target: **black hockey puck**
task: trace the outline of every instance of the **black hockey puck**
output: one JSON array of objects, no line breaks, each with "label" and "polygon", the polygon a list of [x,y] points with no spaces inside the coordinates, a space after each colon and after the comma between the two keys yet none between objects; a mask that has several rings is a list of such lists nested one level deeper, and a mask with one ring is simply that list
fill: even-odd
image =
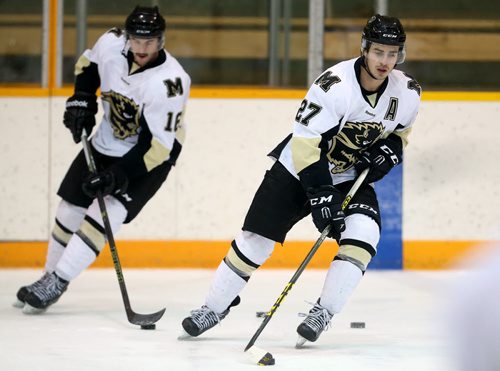
[{"label": "black hockey puck", "polygon": [[145,325],[141,325],[141,329],[146,330],[152,330],[156,329],[156,325],[154,324],[149,324]]},{"label": "black hockey puck", "polygon": [[253,363],[254,362],[260,366],[270,366],[275,365],[276,361],[272,354],[263,349],[253,345],[247,350],[245,350],[249,355]]},{"label": "black hockey puck", "polygon": [[266,316],[267,312],[259,311],[256,312],[256,317],[258,318],[262,318]]},{"label": "black hockey puck", "polygon": [[275,365],[275,359],[271,353],[267,352],[259,361],[257,364],[260,366],[268,366]]},{"label": "black hockey puck", "polygon": [[365,322],[351,322],[350,325],[351,328],[365,328]]}]

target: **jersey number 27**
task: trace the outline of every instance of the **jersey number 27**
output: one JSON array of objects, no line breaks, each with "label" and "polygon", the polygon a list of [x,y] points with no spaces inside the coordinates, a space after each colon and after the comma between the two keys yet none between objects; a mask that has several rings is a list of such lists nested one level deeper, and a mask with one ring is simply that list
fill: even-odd
[{"label": "jersey number 27", "polygon": [[[301,105],[296,115],[295,120],[298,123],[302,124],[306,126],[308,125],[310,120],[319,113],[322,109],[322,107],[315,103],[311,102],[310,102],[306,99],[304,99],[301,103]],[[307,112],[305,111],[308,110]]]}]

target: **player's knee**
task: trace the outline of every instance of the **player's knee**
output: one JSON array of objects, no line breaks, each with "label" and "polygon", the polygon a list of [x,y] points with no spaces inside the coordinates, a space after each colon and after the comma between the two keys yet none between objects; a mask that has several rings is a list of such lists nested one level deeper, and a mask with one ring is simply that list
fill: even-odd
[{"label": "player's knee", "polygon": [[346,217],[346,229],[342,234],[340,242],[339,250],[335,258],[336,259],[348,261],[357,266],[363,272],[367,269],[368,265],[377,252],[377,245],[380,238],[380,230],[378,225],[371,217],[360,214],[354,214]]},{"label": "player's knee", "polygon": [[72,232],[77,230],[85,215],[86,209],[82,207],[77,206],[68,202],[62,199],[57,208],[56,213],[56,219],[62,227]]},{"label": "player's knee", "polygon": [[[104,199],[106,207],[108,217],[111,227],[113,233],[117,233],[123,224],[126,219],[127,215],[127,210],[123,204],[117,199],[115,197],[109,196]],[[87,211],[87,215],[97,222],[102,226],[104,225],[102,218],[101,211],[96,198],[89,207]]]},{"label": "player's knee", "polygon": [[243,231],[236,239],[232,241],[231,246],[223,261],[228,265],[228,267],[245,280],[248,280],[252,273],[258,268],[271,256],[275,242],[259,235],[249,232]]}]

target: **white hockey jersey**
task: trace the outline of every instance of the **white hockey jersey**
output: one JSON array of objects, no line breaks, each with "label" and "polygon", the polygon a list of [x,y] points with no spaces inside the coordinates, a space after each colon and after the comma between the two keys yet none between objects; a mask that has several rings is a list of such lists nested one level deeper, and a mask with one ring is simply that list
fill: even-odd
[{"label": "white hockey jersey", "polygon": [[293,133],[269,154],[281,162],[291,174],[298,178],[301,171],[323,159],[327,160],[329,173],[331,177],[331,185],[354,179],[357,175],[354,166],[358,154],[368,148],[379,139],[386,137],[393,132],[401,137],[405,146],[407,142],[407,137],[418,112],[421,92],[420,85],[413,78],[398,70],[393,70],[385,81],[378,93],[371,96],[363,93],[356,71],[360,72],[361,58],[356,58],[333,65],[320,75],[312,85],[298,109],[293,126]]},{"label": "white hockey jersey", "polygon": [[185,134],[185,124],[182,120],[187,100],[189,96],[191,80],[177,60],[165,50],[160,51],[160,63],[129,74],[129,62],[126,56],[125,46],[126,42],[124,34],[117,29],[113,29],[100,37],[92,49],[84,51],[82,58],[97,65],[100,80],[101,100],[104,113],[102,120],[93,137],[92,144],[100,152],[109,156],[122,157],[138,144],[140,137],[143,152],[137,155],[143,158],[132,161],[149,171],[167,160],[174,163],[180,151]]}]

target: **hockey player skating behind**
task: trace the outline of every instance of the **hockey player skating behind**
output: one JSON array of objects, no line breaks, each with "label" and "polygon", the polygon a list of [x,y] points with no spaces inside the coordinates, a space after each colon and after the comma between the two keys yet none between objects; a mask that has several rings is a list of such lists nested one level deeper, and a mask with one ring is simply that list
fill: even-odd
[{"label": "hockey player skating behind", "polygon": [[99,189],[105,197],[105,202],[113,234],[124,224],[132,221],[165,181],[181,150],[185,130],[182,119],[190,89],[190,78],[175,58],[164,49],[165,33],[165,21],[157,7],[136,7],[126,20],[124,30],[113,28],[100,37],[92,49],[84,52],[75,65],[75,92],[67,101],[63,122],[71,132],[76,143],[80,142],[83,129],[90,134],[95,124],[95,115],[97,111],[96,91],[100,86],[104,115],[91,141],[93,154],[96,160],[99,173],[89,176],[83,150],[73,161],[60,186],[58,194],[62,199],[57,209],[55,225],[49,240],[44,276],[34,283],[19,289],[15,306],[22,307],[24,313],[40,313],[57,301],[67,288],[69,283],[93,262],[105,245],[106,239],[100,211],[95,197]]},{"label": "hockey player skating behind", "polygon": [[[339,313],[361,279],[377,249],[381,226],[377,196],[371,183],[378,181],[402,161],[404,148],[419,107],[421,88],[411,76],[393,68],[404,61],[406,36],[400,21],[396,18],[377,15],[369,20],[364,28],[361,41],[361,56],[335,65],[323,72],[312,85],[297,111],[292,134],[279,144],[270,155],[277,160],[266,174],[252,201],[240,234],[232,242],[230,249],[216,271],[204,304],[201,308],[194,310],[182,322],[183,329],[191,336],[198,336],[219,323],[240,300],[239,294],[253,273],[271,256],[276,242],[283,243],[288,232],[294,224],[311,213],[314,223],[320,232],[328,225],[332,226],[330,237],[338,240],[339,250],[329,267],[319,298],[297,329],[299,336],[298,347],[307,341],[314,342],[329,325],[333,315]],[[368,176],[344,212],[341,206],[344,198],[359,173],[369,167]]]}]

